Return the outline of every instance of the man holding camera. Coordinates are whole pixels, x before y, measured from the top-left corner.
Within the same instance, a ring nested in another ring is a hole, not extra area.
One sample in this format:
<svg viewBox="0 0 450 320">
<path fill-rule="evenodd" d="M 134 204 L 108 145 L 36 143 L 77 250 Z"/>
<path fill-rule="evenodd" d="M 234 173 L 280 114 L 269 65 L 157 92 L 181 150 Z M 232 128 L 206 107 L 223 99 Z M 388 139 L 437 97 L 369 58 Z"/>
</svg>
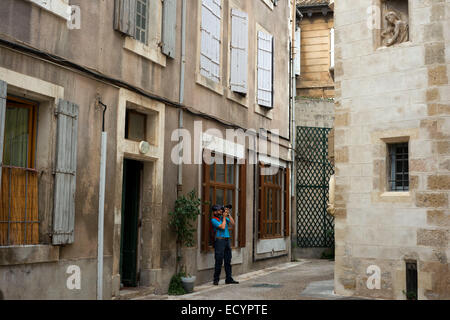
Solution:
<svg viewBox="0 0 450 320">
<path fill-rule="evenodd" d="M 212 224 L 215 231 L 214 250 L 215 248 L 215 260 L 214 285 L 218 285 L 223 262 L 224 262 L 226 275 L 225 284 L 237 284 L 239 283 L 232 278 L 232 270 L 231 263 L 232 255 L 230 239 L 230 234 L 228 229 L 229 223 L 234 227 L 235 222 L 230 213 L 232 206 L 221 207 L 215 204 L 212 208 L 213 213 Z"/>
</svg>

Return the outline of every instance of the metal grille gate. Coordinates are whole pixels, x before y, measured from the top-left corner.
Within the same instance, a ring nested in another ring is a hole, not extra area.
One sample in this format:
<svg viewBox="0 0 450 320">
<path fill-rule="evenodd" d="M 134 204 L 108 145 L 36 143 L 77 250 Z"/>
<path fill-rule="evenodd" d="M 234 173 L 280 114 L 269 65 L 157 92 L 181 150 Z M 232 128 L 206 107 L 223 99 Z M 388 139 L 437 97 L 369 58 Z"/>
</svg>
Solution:
<svg viewBox="0 0 450 320">
<path fill-rule="evenodd" d="M 297 183 L 296 194 L 297 232 L 297 245 L 302 248 L 323 247 L 325 248 L 334 246 L 334 218 L 326 212 L 328 197 L 328 185 L 330 176 L 334 174 L 334 169 L 328 158 L 328 135 L 331 129 L 327 128 L 305 127 L 297 127 L 296 158 L 296 179 Z"/>
</svg>

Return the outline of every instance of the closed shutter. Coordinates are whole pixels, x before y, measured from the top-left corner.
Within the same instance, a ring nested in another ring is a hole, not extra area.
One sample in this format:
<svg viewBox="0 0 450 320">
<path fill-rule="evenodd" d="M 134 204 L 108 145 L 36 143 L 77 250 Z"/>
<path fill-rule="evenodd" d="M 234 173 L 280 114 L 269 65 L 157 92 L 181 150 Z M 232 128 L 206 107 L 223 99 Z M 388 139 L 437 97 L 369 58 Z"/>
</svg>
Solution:
<svg viewBox="0 0 450 320">
<path fill-rule="evenodd" d="M 273 104 L 273 40 L 273 36 L 264 32 L 260 31 L 258 33 L 258 90 L 257 94 L 258 104 L 267 107 L 272 108 Z"/>
<path fill-rule="evenodd" d="M 290 213 L 291 215 L 290 206 L 290 170 L 288 166 L 284 171 L 284 205 L 284 235 L 286 237 L 290 235 Z"/>
<path fill-rule="evenodd" d="M 202 0 L 201 35 L 200 69 L 200 74 L 216 82 L 220 82 L 220 59 L 221 37 L 221 0 Z"/>
<path fill-rule="evenodd" d="M 162 53 L 172 58 L 175 58 L 176 38 L 177 2 L 177 0 L 163 0 L 163 15 L 162 38 Z"/>
<path fill-rule="evenodd" d="M 211 217 L 210 213 L 211 211 L 211 206 L 214 204 L 209 203 L 210 199 L 210 165 L 204 162 L 203 165 L 203 190 L 202 219 L 201 221 L 202 225 L 201 249 L 202 252 L 207 252 L 209 248 L 209 244 Z"/>
<path fill-rule="evenodd" d="M 114 24 L 114 28 L 119 31 L 131 37 L 135 37 L 136 31 L 136 6 L 137 8 L 136 0 L 115 0 Z"/>
<path fill-rule="evenodd" d="M 1 187 L 2 176 L 3 162 L 3 152 L 4 134 L 5 126 L 6 110 L 7 88 L 7 83 L 3 81 L 0 80 L 0 189 Z"/>
<path fill-rule="evenodd" d="M 77 157 L 77 149 L 78 105 L 61 99 L 58 104 L 56 115 L 57 115 L 57 130 L 56 153 L 55 186 L 54 193 L 53 234 L 52 241 L 54 245 L 69 244 L 74 242 L 75 204 L 76 177 Z"/>
<path fill-rule="evenodd" d="M 301 72 L 301 31 L 300 27 L 296 30 L 295 35 L 295 74 L 296 76 L 300 76 Z"/>
<path fill-rule="evenodd" d="M 239 237 L 238 245 L 241 249 L 246 246 L 246 216 L 247 196 L 247 192 L 246 194 L 247 189 L 246 185 L 247 175 L 247 165 L 245 161 L 244 163 L 239 165 L 239 205 L 238 203 L 239 209 Z"/>
<path fill-rule="evenodd" d="M 232 91 L 244 94 L 247 94 L 247 80 L 248 66 L 247 68 L 248 60 L 248 17 L 247 13 L 242 12 L 236 9 L 232 9 L 231 14 L 231 47 L 230 86 Z"/>
<path fill-rule="evenodd" d="M 330 31 L 330 70 L 334 71 L 335 60 L 334 57 L 335 38 L 335 35 L 334 28 L 331 28 Z"/>
</svg>

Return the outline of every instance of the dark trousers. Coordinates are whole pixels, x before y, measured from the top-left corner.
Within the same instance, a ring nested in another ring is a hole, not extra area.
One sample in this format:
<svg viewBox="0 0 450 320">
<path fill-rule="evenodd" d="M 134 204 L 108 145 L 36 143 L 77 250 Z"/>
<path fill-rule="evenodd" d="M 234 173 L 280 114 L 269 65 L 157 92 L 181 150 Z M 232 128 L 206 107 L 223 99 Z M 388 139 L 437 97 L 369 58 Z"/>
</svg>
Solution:
<svg viewBox="0 0 450 320">
<path fill-rule="evenodd" d="M 231 264 L 232 254 L 231 247 L 229 239 L 216 239 L 214 248 L 215 250 L 215 263 L 214 282 L 219 282 L 222 265 L 224 263 L 225 265 L 226 281 L 232 281 L 232 269 Z"/>
</svg>

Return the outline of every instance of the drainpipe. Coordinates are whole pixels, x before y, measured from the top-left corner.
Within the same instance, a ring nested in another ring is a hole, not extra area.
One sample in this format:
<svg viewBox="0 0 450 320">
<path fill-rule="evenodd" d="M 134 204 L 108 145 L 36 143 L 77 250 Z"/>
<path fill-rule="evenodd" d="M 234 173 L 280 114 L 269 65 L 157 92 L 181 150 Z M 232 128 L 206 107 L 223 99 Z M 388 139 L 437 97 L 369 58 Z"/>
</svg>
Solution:
<svg viewBox="0 0 450 320">
<path fill-rule="evenodd" d="M 97 300 L 103 300 L 103 262 L 104 256 L 103 252 L 104 246 L 104 214 L 105 192 L 106 164 L 107 142 L 107 134 L 105 131 L 105 114 L 107 106 L 99 100 L 98 103 L 104 108 L 103 113 L 102 124 L 101 147 L 100 179 L 99 186 L 99 202 L 98 225 L 98 243 L 97 266 Z"/>
<path fill-rule="evenodd" d="M 181 37 L 182 35 L 181 44 L 181 50 L 180 73 L 180 82 L 179 103 L 183 105 L 184 101 L 185 67 L 186 53 L 186 8 L 187 4 L 186 0 L 182 0 L 182 24 Z M 182 193 L 183 179 L 182 181 L 183 171 L 183 165 L 182 161 L 183 155 L 183 151 L 179 156 L 178 168 L 177 187 L 177 196 L 180 196 Z M 184 114 L 183 109 L 179 109 L 179 120 L 178 127 L 180 131 L 183 127 L 183 118 Z M 178 140 L 180 144 L 181 142 L 182 136 L 180 133 Z"/>
</svg>

